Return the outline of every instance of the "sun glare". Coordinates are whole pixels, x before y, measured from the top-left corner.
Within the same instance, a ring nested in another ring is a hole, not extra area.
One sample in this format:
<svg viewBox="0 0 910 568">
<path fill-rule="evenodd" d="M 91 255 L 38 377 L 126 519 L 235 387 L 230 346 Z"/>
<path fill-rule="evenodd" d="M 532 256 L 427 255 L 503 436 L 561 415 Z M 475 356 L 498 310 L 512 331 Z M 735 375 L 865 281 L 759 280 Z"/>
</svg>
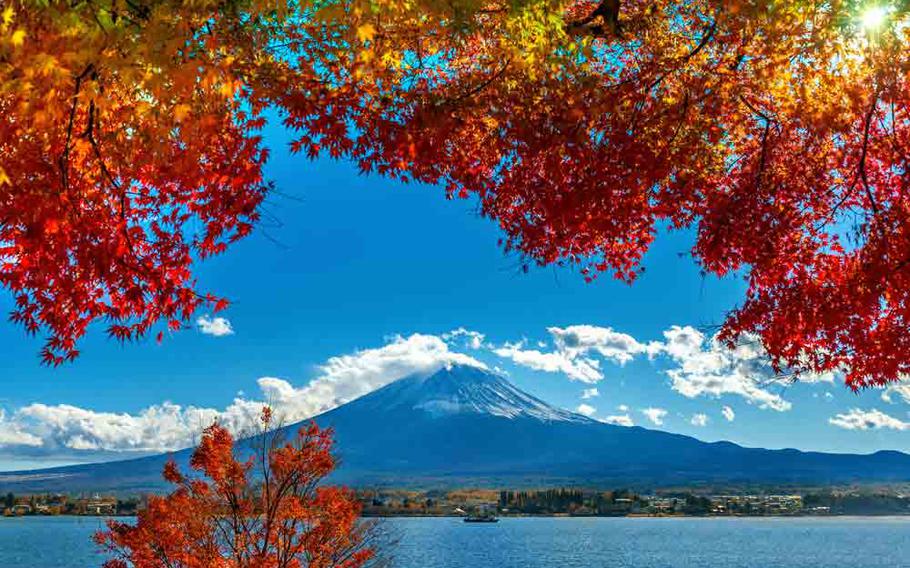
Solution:
<svg viewBox="0 0 910 568">
<path fill-rule="evenodd" d="M 889 11 L 887 7 L 877 5 L 866 7 L 861 14 L 860 19 L 862 27 L 870 31 L 875 31 L 881 28 L 886 22 Z"/>
</svg>

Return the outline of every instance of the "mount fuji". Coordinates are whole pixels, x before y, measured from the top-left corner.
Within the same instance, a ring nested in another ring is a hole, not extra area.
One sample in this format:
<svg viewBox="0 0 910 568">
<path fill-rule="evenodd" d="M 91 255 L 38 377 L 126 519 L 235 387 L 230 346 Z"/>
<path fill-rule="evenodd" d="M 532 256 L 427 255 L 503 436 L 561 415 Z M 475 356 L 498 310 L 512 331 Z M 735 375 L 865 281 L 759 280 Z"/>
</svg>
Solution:
<svg viewBox="0 0 910 568">
<path fill-rule="evenodd" d="M 910 455 L 894 451 L 882 451 L 867 455 L 841 454 L 747 448 L 728 442 L 706 443 L 690 437 L 637 427 L 611 425 L 552 406 L 514 386 L 502 376 L 475 367 L 455 365 L 430 374 L 406 377 L 314 418 L 322 427 L 333 427 L 341 464 L 333 480 L 355 486 L 435 487 L 471 485 L 521 487 L 563 484 L 608 487 L 649 487 L 712 484 L 737 485 L 830 484 L 910 481 Z M 164 488 L 160 475 L 165 461 L 172 457 L 185 467 L 191 450 L 121 461 L 0 474 L 0 492 L 89 491 L 137 492 Z"/>
</svg>

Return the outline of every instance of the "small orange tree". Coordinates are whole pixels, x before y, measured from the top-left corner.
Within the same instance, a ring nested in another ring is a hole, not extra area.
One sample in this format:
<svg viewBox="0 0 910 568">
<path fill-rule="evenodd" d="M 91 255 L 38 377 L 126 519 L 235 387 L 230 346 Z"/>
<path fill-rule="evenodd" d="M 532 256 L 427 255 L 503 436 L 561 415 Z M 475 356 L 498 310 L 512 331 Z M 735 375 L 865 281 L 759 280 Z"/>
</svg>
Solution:
<svg viewBox="0 0 910 568">
<path fill-rule="evenodd" d="M 360 568 L 375 558 L 375 551 L 369 544 L 375 534 L 375 526 L 359 522 L 360 505 L 350 490 L 319 484 L 335 467 L 331 430 L 322 430 L 314 423 L 300 429 L 293 441 L 284 441 L 278 428 L 271 431 L 271 411 L 267 408 L 263 410 L 261 435 L 255 437 L 252 456 L 241 462 L 235 456 L 235 442 L 228 430 L 216 423 L 206 429 L 190 461 L 191 467 L 205 477 L 187 477 L 172 460 L 166 465 L 163 476 L 177 488 L 166 496 L 152 496 L 135 524 L 111 520 L 107 530 L 95 534 L 96 542 L 115 557 L 104 564 L 105 568 L 217 568 L 226 567 L 259 568 Z"/>
</svg>

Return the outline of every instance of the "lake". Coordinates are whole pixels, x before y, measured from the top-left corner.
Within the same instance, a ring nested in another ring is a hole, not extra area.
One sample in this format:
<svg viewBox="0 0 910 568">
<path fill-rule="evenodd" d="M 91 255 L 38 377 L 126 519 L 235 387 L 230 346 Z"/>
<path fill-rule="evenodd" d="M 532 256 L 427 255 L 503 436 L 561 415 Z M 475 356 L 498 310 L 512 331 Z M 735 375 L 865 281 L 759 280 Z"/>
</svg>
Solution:
<svg viewBox="0 0 910 568">
<path fill-rule="evenodd" d="M 907 564 L 910 551 L 910 518 L 506 518 L 495 524 L 466 524 L 455 518 L 399 518 L 382 521 L 400 540 L 394 552 L 394 565 L 409 568 L 493 567 L 498 568 L 605 567 L 626 568 L 745 568 L 760 567 L 890 568 Z M 73 517 L 0 518 L 0 567 L 58 568 L 100 566 L 101 560 L 89 538 L 101 525 L 101 519 Z"/>
</svg>

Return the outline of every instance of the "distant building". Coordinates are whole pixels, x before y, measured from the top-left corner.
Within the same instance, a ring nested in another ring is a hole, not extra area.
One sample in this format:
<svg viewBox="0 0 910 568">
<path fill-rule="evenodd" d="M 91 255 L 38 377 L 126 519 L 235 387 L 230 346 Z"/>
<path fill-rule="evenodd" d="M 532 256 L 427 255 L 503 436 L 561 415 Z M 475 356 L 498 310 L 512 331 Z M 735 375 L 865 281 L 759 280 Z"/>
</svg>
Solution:
<svg viewBox="0 0 910 568">
<path fill-rule="evenodd" d="M 97 515 L 101 516 L 108 515 L 113 515 L 117 513 L 117 499 L 106 497 L 95 496 L 87 499 L 80 499 L 75 502 L 75 513 L 81 515 Z"/>
</svg>

